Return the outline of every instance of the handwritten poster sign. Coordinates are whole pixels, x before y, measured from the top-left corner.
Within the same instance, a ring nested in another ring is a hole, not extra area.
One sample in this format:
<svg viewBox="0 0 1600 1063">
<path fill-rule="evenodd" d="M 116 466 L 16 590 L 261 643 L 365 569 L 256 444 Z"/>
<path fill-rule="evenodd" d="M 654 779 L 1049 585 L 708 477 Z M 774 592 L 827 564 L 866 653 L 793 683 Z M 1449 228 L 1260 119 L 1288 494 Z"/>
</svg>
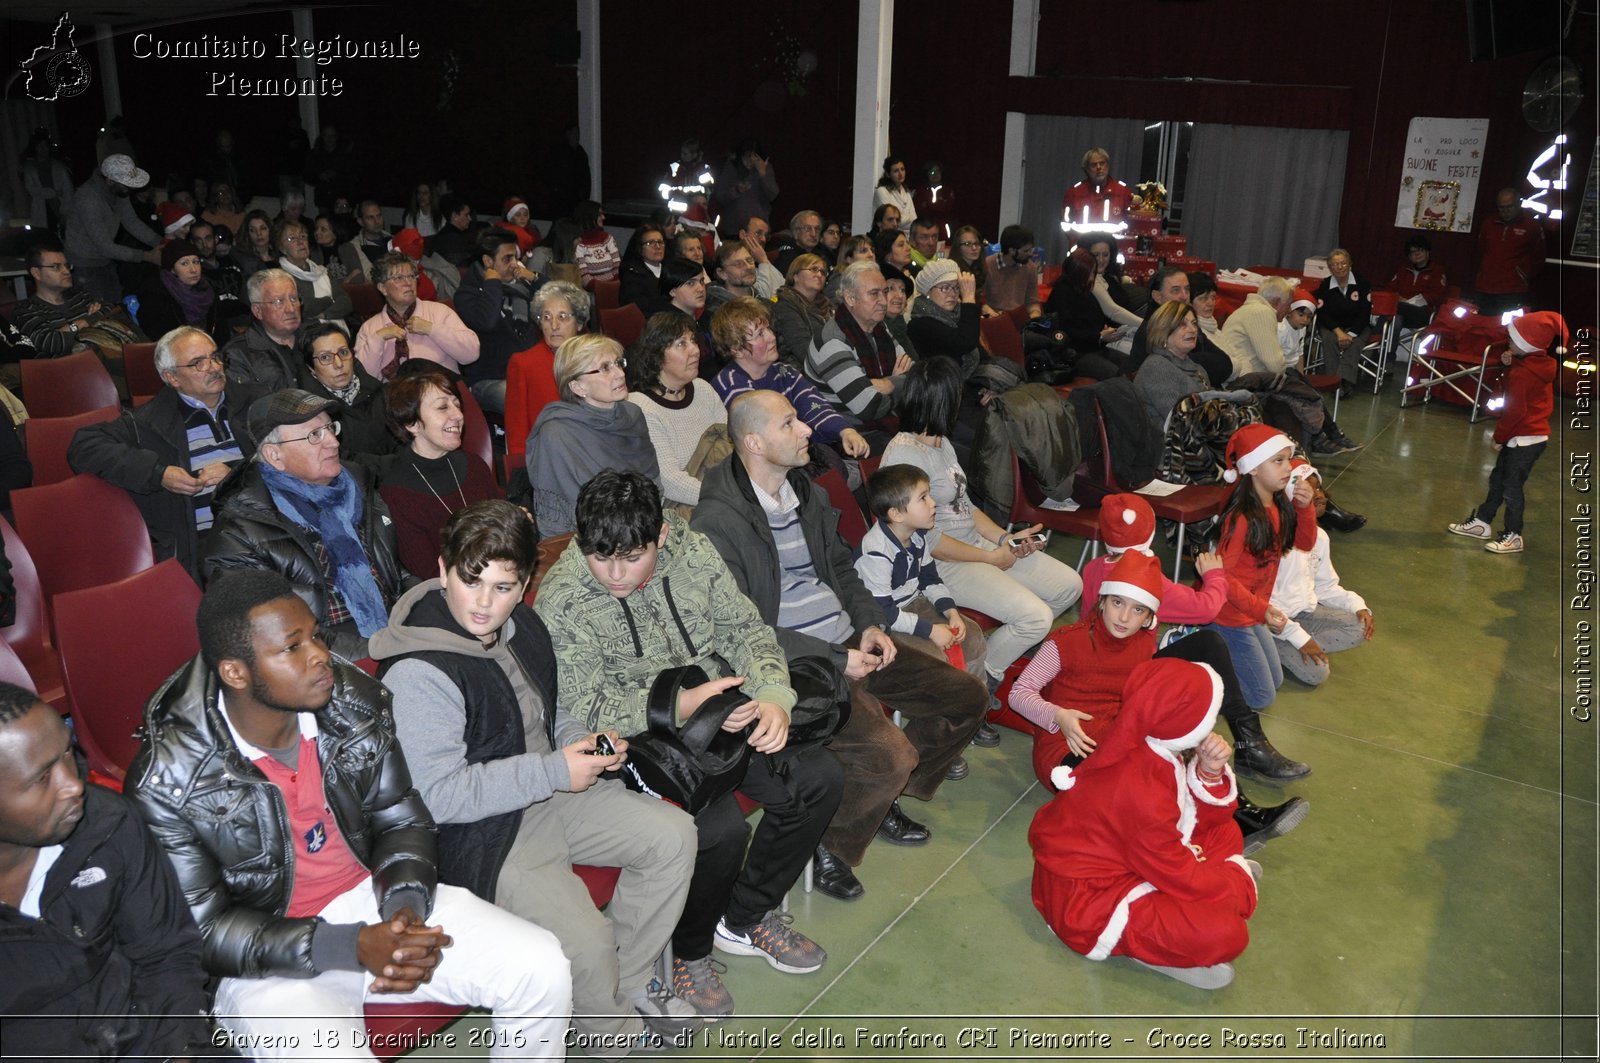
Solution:
<svg viewBox="0 0 1600 1063">
<path fill-rule="evenodd" d="M 1470 233 L 1489 119 L 1412 118 L 1408 130 L 1395 223 L 1396 227 Z"/>
</svg>

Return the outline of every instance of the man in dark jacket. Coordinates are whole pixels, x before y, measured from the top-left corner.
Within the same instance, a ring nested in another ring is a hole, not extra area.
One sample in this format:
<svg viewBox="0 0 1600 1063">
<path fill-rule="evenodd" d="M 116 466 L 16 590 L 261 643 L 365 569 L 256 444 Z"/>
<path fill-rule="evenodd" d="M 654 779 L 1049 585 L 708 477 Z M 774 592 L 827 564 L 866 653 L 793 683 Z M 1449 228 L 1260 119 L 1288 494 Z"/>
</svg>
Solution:
<svg viewBox="0 0 1600 1063">
<path fill-rule="evenodd" d="M 800 471 L 809 462 L 809 429 L 782 394 L 757 390 L 734 400 L 728 421 L 736 455 L 707 472 L 691 526 L 713 542 L 745 595 L 755 604 L 763 622 L 773 625 L 781 648 L 790 659 L 803 656 L 827 658 L 850 679 L 851 716 L 829 747 L 845 768 L 845 790 L 839 809 L 816 851 L 816 880 L 823 891 L 842 899 L 858 898 L 865 890 L 850 869 L 861 862 L 875 832 L 895 844 L 924 844 L 931 832 L 901 812 L 897 798 L 902 794 L 929 801 L 944 778 L 961 779 L 970 770 L 960 754 L 983 722 L 989 698 L 985 684 L 944 661 L 893 639 L 883 629 L 884 611 L 856 574 L 850 552 L 837 533 L 838 514 Z M 884 701 L 908 719 L 904 733 L 885 718 Z"/>
<path fill-rule="evenodd" d="M 203 937 L 205 968 L 219 979 L 215 1010 L 234 1041 L 258 1057 L 372 1059 L 370 1051 L 350 1043 L 365 1001 L 466 1003 L 494 1010 L 494 1057 L 560 1058 L 570 1005 L 569 967 L 554 937 L 459 888 L 436 884 L 434 823 L 413 785 L 393 731 L 387 690 L 359 670 L 333 658 L 320 637 L 317 621 L 286 580 L 273 572 L 234 573 L 210 586 L 196 617 L 202 652 L 158 689 L 147 710 L 147 734 L 125 784 L 173 865 Z"/>
<path fill-rule="evenodd" d="M 169 864 L 124 799 L 98 786 L 85 786 L 71 750 L 71 735 L 58 713 L 27 690 L 0 682 L 0 930 L 9 974 L 0 983 L 6 1056 L 65 1058 L 170 1058 L 213 1053 L 199 935 Z"/>
<path fill-rule="evenodd" d="M 340 462 L 338 427 L 329 414 L 335 403 L 295 388 L 255 400 L 246 417 L 247 436 L 257 449 L 257 458 L 223 484 L 217 493 L 215 522 L 200 543 L 200 572 L 207 582 L 228 568 L 270 569 L 286 576 L 311 607 L 333 650 L 349 660 L 366 656 L 366 639 L 385 625 L 389 608 L 410 583 L 399 564 L 393 522 L 366 468 Z"/>
<path fill-rule="evenodd" d="M 685 903 L 698 846 L 694 820 L 672 804 L 628 790 L 615 776 L 628 746 L 616 730 L 594 732 L 558 702 L 554 651 L 545 624 L 523 601 L 538 555 L 534 524 L 522 509 L 499 499 L 461 508 L 443 529 L 438 578 L 417 585 L 396 604 L 390 624 L 370 643 L 383 682 L 393 693 L 396 730 L 415 773 L 417 787 L 440 824 L 439 877 L 556 933 L 573 965 L 574 1026 L 593 1054 L 611 1058 L 703 1025 L 702 1016 L 653 977 Z M 621 877 L 605 913 L 597 910 L 573 863 L 621 868 Z M 617 752 L 599 747 L 601 735 Z"/>
<path fill-rule="evenodd" d="M 129 493 L 140 509 L 149 530 L 158 560 L 174 556 L 198 579 L 198 535 L 211 527 L 213 491 L 253 449 L 244 439 L 242 409 L 227 395 L 227 383 L 215 342 L 201 329 L 185 326 L 169 331 L 156 343 L 155 368 L 167 385 L 149 403 L 122 412 L 116 420 L 85 426 L 74 435 L 67 457 L 74 472 L 94 474 Z"/>
<path fill-rule="evenodd" d="M 246 405 L 258 398 L 295 385 L 298 378 L 296 347 L 301 320 L 301 302 L 294 278 L 282 269 L 272 268 L 253 272 L 246 282 L 247 295 L 254 321 L 247 330 L 227 342 L 223 348 L 227 377 L 242 404 Z"/>
<path fill-rule="evenodd" d="M 483 409 L 504 413 L 506 370 L 512 355 L 535 345 L 542 337 L 531 307 L 531 296 L 539 285 L 539 277 L 519 263 L 516 239 L 505 229 L 491 228 L 481 236 L 477 262 L 463 273 L 462 282 L 455 295 L 454 309 L 463 322 L 477 334 L 480 342 L 478 359 L 463 366 L 463 374 Z"/>
</svg>

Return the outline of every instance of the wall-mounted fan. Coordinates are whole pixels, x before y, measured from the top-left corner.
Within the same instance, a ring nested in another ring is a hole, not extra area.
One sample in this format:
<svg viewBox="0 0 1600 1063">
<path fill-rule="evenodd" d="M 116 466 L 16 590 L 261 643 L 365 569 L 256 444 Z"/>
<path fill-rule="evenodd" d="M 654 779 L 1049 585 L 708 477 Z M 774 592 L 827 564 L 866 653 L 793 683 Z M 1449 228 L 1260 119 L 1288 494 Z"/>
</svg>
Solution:
<svg viewBox="0 0 1600 1063">
<path fill-rule="evenodd" d="M 1524 117 L 1531 128 L 1540 132 L 1554 132 L 1564 127 L 1584 98 L 1582 76 L 1578 65 L 1567 56 L 1553 56 L 1539 65 L 1528 78 L 1523 94 L 1522 109 Z"/>
</svg>

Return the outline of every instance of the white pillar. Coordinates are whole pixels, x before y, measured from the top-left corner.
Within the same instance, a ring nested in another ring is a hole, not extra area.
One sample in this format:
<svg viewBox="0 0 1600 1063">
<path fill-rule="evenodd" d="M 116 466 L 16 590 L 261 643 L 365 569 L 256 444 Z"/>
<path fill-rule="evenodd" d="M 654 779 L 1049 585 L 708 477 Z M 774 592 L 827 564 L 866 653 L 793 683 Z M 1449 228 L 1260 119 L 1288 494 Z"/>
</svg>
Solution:
<svg viewBox="0 0 1600 1063">
<path fill-rule="evenodd" d="M 600 0 L 577 0 L 577 23 L 580 36 L 580 55 L 578 69 L 578 117 L 581 145 L 587 153 L 590 161 L 591 179 L 589 198 L 597 202 L 601 201 L 601 135 Z"/>
<path fill-rule="evenodd" d="M 998 210 L 998 220 L 1001 227 L 1018 221 L 1021 216 L 1025 165 L 1025 115 L 1017 112 L 1006 112 L 1002 161 L 1002 180 Z M 1041 0 L 1013 0 L 1012 9 L 1010 50 L 1008 73 L 1014 77 L 1033 77 L 1035 70 Z"/>
<path fill-rule="evenodd" d="M 319 97 L 314 93 L 303 93 L 298 96 L 299 117 L 310 143 L 314 147 L 320 134 L 320 120 Z M 312 9 L 305 7 L 292 9 L 292 32 L 302 42 L 315 40 L 315 34 Z M 296 59 L 296 77 L 302 79 L 316 79 L 317 73 L 314 58 L 302 52 Z M 324 206 L 331 209 L 331 201 Z"/>
<path fill-rule="evenodd" d="M 1027 77 L 1034 76 L 1041 0 L 1013 0 L 1012 11 L 1009 71 L 1010 76 Z"/>
<path fill-rule="evenodd" d="M 98 68 L 95 72 L 100 82 L 107 123 L 113 117 L 122 114 L 119 74 L 113 42 L 116 29 L 109 24 L 96 24 L 96 39 Z"/>
<path fill-rule="evenodd" d="M 856 125 L 852 174 L 852 231 L 863 234 L 869 231 L 872 216 L 871 193 L 881 171 L 881 162 L 888 149 L 888 136 L 894 0 L 860 0 L 859 9 L 856 98 Z"/>
<path fill-rule="evenodd" d="M 1007 112 L 1005 118 L 1003 153 L 1002 183 L 998 213 L 998 223 L 1000 227 L 1019 222 L 1021 218 L 1024 178 L 1026 163 L 1024 133 L 1025 115 L 1017 112 Z"/>
</svg>

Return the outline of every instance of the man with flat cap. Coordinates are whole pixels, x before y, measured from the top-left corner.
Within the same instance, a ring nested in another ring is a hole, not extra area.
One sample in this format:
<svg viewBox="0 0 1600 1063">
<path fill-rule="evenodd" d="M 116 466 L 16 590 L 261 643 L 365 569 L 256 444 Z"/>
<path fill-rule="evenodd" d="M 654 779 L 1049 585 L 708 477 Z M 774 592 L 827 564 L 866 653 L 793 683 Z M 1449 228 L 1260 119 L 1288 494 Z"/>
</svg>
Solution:
<svg viewBox="0 0 1600 1063">
<path fill-rule="evenodd" d="M 412 582 L 399 564 L 392 519 L 367 470 L 339 460 L 339 425 L 330 414 L 336 402 L 297 389 L 287 389 L 256 399 L 247 410 L 246 429 L 256 448 L 256 459 L 224 482 L 217 490 L 215 522 L 200 544 L 200 569 L 207 582 L 226 569 L 259 567 L 286 575 L 319 622 L 324 639 L 334 652 L 350 660 L 367 656 L 367 638 L 385 626 L 390 607 Z"/>
</svg>

